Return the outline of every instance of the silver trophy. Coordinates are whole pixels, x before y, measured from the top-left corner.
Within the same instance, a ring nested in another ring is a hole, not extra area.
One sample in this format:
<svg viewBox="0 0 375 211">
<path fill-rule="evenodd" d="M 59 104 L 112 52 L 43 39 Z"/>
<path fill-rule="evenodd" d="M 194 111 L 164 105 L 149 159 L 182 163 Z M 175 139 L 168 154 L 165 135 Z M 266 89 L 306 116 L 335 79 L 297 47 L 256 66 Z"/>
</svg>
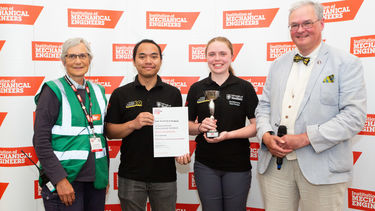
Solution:
<svg viewBox="0 0 375 211">
<path fill-rule="evenodd" d="M 210 118 L 213 120 L 215 119 L 214 116 L 215 111 L 215 107 L 214 100 L 216 100 L 219 96 L 219 91 L 215 90 L 206 90 L 205 92 L 205 96 L 208 101 L 209 99 L 209 106 L 208 104 L 210 114 Z M 207 132 L 206 133 L 207 138 L 215 138 L 219 136 L 219 132 L 215 129 L 216 130 L 210 130 Z"/>
</svg>

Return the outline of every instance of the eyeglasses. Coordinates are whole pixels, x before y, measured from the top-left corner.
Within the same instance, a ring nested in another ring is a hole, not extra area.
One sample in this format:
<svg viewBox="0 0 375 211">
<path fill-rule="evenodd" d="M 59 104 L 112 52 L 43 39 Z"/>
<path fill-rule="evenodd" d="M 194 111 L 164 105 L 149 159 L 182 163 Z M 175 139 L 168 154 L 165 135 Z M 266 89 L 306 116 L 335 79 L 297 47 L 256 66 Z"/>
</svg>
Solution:
<svg viewBox="0 0 375 211">
<path fill-rule="evenodd" d="M 288 26 L 289 30 L 292 31 L 296 31 L 298 30 L 300 26 L 304 29 L 309 29 L 313 27 L 313 24 L 319 21 L 319 19 L 315 21 L 308 20 L 310 21 L 306 21 L 300 24 L 294 23 Z"/>
<path fill-rule="evenodd" d="M 89 54 L 87 53 L 82 53 L 80 54 L 67 54 L 65 57 L 69 60 L 75 60 L 77 57 L 81 60 L 86 60 L 89 56 Z"/>
</svg>

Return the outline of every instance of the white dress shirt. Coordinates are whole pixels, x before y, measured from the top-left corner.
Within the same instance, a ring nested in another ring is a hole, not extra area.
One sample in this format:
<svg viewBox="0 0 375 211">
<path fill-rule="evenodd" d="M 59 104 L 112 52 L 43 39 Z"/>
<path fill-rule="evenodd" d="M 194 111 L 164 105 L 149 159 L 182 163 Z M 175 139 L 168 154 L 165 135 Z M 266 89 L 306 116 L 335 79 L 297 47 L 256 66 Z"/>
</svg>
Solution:
<svg viewBox="0 0 375 211">
<path fill-rule="evenodd" d="M 286 87 L 284 94 L 282 108 L 280 125 L 285 125 L 287 128 L 287 134 L 294 134 L 294 128 L 297 115 L 301 103 L 304 96 L 306 87 L 308 83 L 310 76 L 320 48 L 321 43 L 315 50 L 306 57 L 310 57 L 310 62 L 306 66 L 302 61 L 298 62 L 299 63 L 294 62 L 291 69 Z M 286 156 L 288 160 L 292 160 L 296 159 L 295 150 Z M 296 53 L 301 54 L 296 49 Z"/>
</svg>

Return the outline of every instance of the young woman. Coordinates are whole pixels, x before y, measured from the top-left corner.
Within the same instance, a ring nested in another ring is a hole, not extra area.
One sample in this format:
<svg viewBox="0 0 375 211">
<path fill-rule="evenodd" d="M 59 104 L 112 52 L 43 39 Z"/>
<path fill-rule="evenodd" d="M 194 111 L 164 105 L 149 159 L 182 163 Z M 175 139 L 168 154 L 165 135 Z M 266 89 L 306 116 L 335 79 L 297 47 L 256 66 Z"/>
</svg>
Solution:
<svg viewBox="0 0 375 211">
<path fill-rule="evenodd" d="M 208 77 L 192 85 L 188 93 L 187 99 L 187 103 L 189 111 L 189 133 L 192 135 L 197 135 L 195 139 L 197 143 L 194 168 L 195 180 L 202 206 L 203 211 L 221 211 L 246 210 L 246 203 L 251 181 L 251 168 L 249 142 L 248 138 L 256 136 L 255 117 L 254 112 L 259 100 L 252 85 L 246 81 L 234 76 L 231 64 L 233 56 L 233 48 L 231 43 L 226 37 L 217 37 L 210 40 L 206 47 L 206 53 L 207 61 L 210 72 Z M 210 119 L 209 102 L 205 95 L 206 90 L 216 90 L 220 93 L 215 101 L 214 115 L 215 119 Z M 208 138 L 206 133 L 213 130 L 218 130 L 218 137 Z M 250 119 L 250 124 L 246 125 L 246 118 Z"/>
</svg>

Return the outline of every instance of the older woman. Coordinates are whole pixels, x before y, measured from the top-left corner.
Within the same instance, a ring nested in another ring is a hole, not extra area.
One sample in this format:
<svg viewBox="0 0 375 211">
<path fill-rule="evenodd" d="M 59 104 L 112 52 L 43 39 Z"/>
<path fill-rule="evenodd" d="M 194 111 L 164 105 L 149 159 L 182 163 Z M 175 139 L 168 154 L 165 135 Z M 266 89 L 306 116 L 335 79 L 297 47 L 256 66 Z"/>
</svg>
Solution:
<svg viewBox="0 0 375 211">
<path fill-rule="evenodd" d="M 197 135 L 195 140 L 197 143 L 194 167 L 195 180 L 202 205 L 202 211 L 230 211 L 234 210 L 239 211 L 245 211 L 247 198 L 251 182 L 251 171 L 249 141 L 248 138 L 255 136 L 256 132 L 254 112 L 258 102 L 258 98 L 251 84 L 246 81 L 234 76 L 231 64 L 233 56 L 233 48 L 231 43 L 226 37 L 217 37 L 210 40 L 206 47 L 206 54 L 208 66 L 210 70 L 210 75 L 206 78 L 193 84 L 188 92 L 187 101 L 189 112 L 189 131 L 191 135 Z M 217 94 L 215 101 L 214 119 L 210 118 L 209 105 L 209 101 L 205 92 L 208 90 L 214 90 Z M 250 124 L 246 125 L 246 119 L 250 119 Z"/>
<path fill-rule="evenodd" d="M 59 210 L 68 210 L 81 211 L 85 210 L 96 211 L 104 211 L 106 188 L 108 181 L 108 160 L 106 148 L 107 144 L 103 132 L 103 121 L 106 104 L 106 100 L 103 87 L 85 80 L 84 76 L 88 71 L 93 57 L 88 42 L 81 38 L 72 38 L 63 43 L 61 59 L 66 71 L 66 75 L 58 79 L 46 82 L 42 87 L 41 92 L 34 98 L 37 105 L 33 142 L 36 152 L 46 177 L 40 177 L 43 201 L 46 211 Z"/>
</svg>

